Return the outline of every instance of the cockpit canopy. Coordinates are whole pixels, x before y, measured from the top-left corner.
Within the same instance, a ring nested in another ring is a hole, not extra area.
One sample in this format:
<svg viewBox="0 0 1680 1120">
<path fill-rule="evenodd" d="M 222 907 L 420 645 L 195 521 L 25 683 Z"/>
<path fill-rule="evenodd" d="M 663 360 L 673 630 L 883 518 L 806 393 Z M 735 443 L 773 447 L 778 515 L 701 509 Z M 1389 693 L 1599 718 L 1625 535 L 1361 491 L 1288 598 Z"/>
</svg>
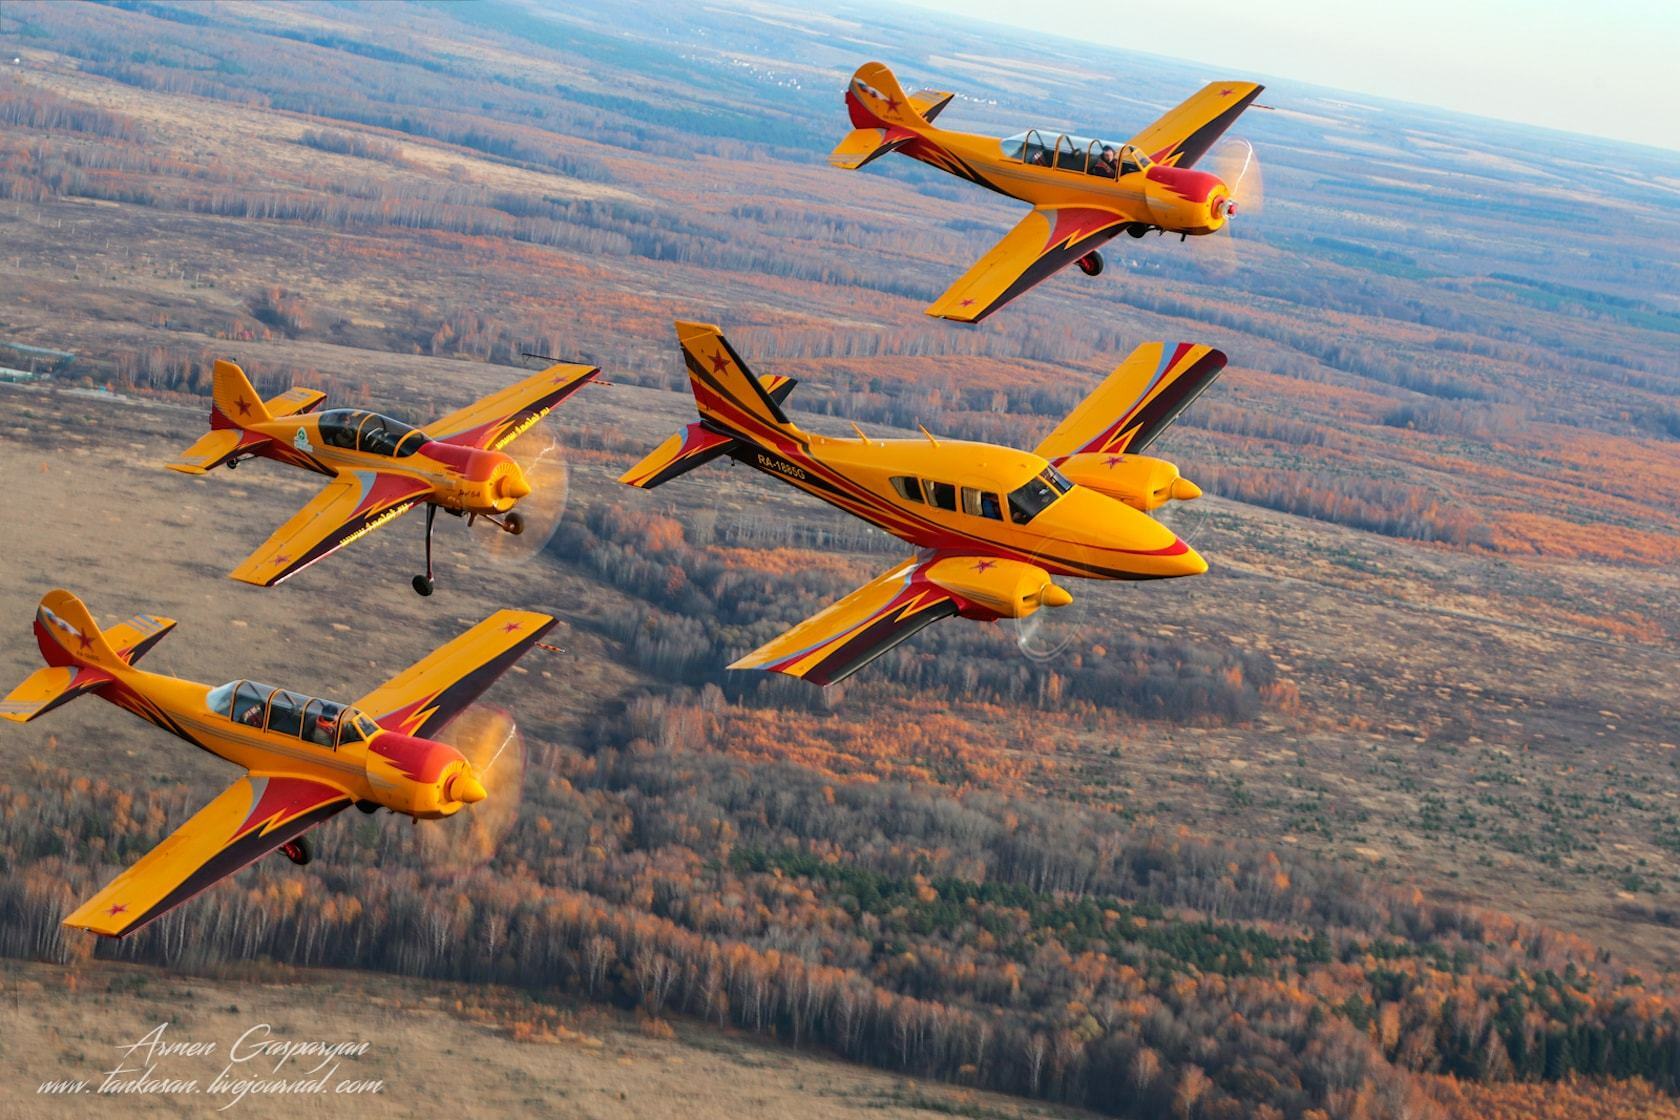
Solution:
<svg viewBox="0 0 1680 1120">
<path fill-rule="evenodd" d="M 307 742 L 334 749 L 367 740 L 379 729 L 376 723 L 356 708 L 330 701 L 306 696 L 255 682 L 242 680 L 227 683 L 214 689 L 208 694 L 207 703 L 213 713 L 245 726 L 298 737 Z"/>
<path fill-rule="evenodd" d="M 1004 157 L 1027 164 L 1110 179 L 1147 169 L 1152 161 L 1138 149 L 1127 143 L 1030 130 L 1000 141 Z"/>
<path fill-rule="evenodd" d="M 892 476 L 889 481 L 898 495 L 909 502 L 923 503 L 939 509 L 1003 522 L 1007 509 L 1008 520 L 1017 525 L 1026 525 L 1072 488 L 1073 483 L 1054 467 L 1050 465 L 1005 496 L 991 490 L 910 476 Z"/>
<path fill-rule="evenodd" d="M 408 457 L 430 439 L 421 430 L 389 417 L 363 410 L 333 409 L 319 413 L 319 430 L 323 441 L 328 445 L 386 457 Z"/>
</svg>

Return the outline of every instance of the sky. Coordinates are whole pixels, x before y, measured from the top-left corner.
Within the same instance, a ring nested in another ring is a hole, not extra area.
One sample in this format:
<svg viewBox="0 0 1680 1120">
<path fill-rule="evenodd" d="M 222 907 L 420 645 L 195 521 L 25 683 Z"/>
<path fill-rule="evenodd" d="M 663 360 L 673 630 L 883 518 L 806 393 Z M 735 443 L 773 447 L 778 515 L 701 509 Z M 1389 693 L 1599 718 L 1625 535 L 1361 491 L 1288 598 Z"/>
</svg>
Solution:
<svg viewBox="0 0 1680 1120">
<path fill-rule="evenodd" d="M 1189 4 L 1152 0 L 914 0 L 917 6 L 1042 32 L 1228 68 L 1232 77 L 1267 75 L 1545 127 L 1680 150 L 1680 89 L 1673 80 L 1680 71 L 1680 0 L 1365 0 L 1227 0 Z"/>
</svg>

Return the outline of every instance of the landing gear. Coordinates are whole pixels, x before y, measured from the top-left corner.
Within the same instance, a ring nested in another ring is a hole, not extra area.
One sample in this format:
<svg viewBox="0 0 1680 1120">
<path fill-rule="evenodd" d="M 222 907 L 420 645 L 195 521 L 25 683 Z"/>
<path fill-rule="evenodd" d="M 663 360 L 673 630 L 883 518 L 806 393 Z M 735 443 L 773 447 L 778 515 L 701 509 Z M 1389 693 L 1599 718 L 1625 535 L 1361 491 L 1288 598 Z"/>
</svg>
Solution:
<svg viewBox="0 0 1680 1120">
<path fill-rule="evenodd" d="M 295 864 L 300 866 L 309 864 L 313 857 L 312 847 L 305 837 L 298 837 L 281 845 L 278 850 L 288 859 Z"/>
<path fill-rule="evenodd" d="M 1094 250 L 1077 260 L 1078 266 L 1085 275 L 1095 277 L 1102 272 L 1104 264 L 1103 259 L 1098 251 Z"/>
<path fill-rule="evenodd" d="M 240 460 L 237 458 L 232 458 L 227 461 L 226 465 L 228 470 L 233 470 L 237 468 Z"/>
<path fill-rule="evenodd" d="M 425 548 L 426 562 L 426 570 L 424 574 L 414 576 L 412 582 L 415 592 L 423 597 L 429 597 L 435 589 L 433 574 L 432 549 L 434 528 L 437 506 L 428 502 L 426 510 Z"/>
<path fill-rule="evenodd" d="M 379 803 L 375 801 L 364 799 L 358 799 L 353 803 L 357 809 L 365 814 L 373 814 L 381 807 Z"/>
<path fill-rule="evenodd" d="M 1145 236 L 1150 232 L 1151 228 L 1148 224 L 1139 222 L 1140 223 L 1132 223 L 1126 227 L 1126 232 L 1135 239 L 1140 239 Z"/>
<path fill-rule="evenodd" d="M 526 525 L 523 517 L 517 510 L 504 515 L 501 526 L 505 531 L 512 535 L 521 535 Z"/>
</svg>

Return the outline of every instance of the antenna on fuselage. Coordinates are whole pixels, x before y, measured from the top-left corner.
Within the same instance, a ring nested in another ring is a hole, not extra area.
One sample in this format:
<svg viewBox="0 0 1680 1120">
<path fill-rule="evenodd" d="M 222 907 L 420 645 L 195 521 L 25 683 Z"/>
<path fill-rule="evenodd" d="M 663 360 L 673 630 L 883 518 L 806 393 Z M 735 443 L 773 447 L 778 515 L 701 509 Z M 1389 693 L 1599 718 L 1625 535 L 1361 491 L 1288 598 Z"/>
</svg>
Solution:
<svg viewBox="0 0 1680 1120">
<path fill-rule="evenodd" d="M 855 421 L 848 421 L 862 443 L 869 445 L 869 439 L 859 426 Z"/>
<path fill-rule="evenodd" d="M 934 447 L 939 447 L 939 442 L 926 427 L 918 422 L 917 427 Z"/>
</svg>

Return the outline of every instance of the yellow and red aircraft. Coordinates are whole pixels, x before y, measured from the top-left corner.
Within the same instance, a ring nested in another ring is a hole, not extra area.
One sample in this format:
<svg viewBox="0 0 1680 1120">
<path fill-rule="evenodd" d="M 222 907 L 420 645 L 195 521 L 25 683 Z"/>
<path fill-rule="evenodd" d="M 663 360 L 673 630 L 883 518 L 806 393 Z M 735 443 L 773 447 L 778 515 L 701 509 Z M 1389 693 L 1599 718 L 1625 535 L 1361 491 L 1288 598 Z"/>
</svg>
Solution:
<svg viewBox="0 0 1680 1120">
<path fill-rule="evenodd" d="M 1069 263 L 1077 262 L 1087 275 L 1096 276 L 1103 267 L 1098 247 L 1123 230 L 1138 238 L 1152 231 L 1193 235 L 1211 234 L 1223 227 L 1238 210 L 1233 184 L 1193 167 L 1264 88 L 1252 82 L 1228 81 L 1211 83 L 1126 142 L 1070 136 L 1055 130 L 1031 130 L 1003 139 L 945 130 L 932 123 L 955 95 L 929 89 L 907 96 L 887 66 L 873 61 L 857 69 L 844 96 L 854 128 L 830 154 L 831 165 L 854 170 L 889 152 L 897 152 L 1034 206 L 1011 232 L 926 310 L 930 316 L 975 323 Z"/>
<path fill-rule="evenodd" d="M 1139 580 L 1199 574 L 1208 568 L 1203 558 L 1147 513 L 1169 501 L 1195 500 L 1202 492 L 1169 462 L 1139 454 L 1221 372 L 1226 356 L 1204 344 L 1143 343 L 1031 452 L 972 442 L 925 439 L 835 438 L 804 432 L 780 408 L 793 383 L 785 378 L 755 378 L 715 325 L 678 321 L 676 326 L 700 416 L 621 477 L 630 486 L 653 488 L 724 454 L 748 464 L 896 535 L 919 550 L 914 556 L 729 667 L 773 670 L 824 685 L 843 679 L 929 624 L 954 615 L 975 619 L 1023 618 L 1043 607 L 1066 606 L 1072 595 L 1053 581 L 1056 576 Z"/>
<path fill-rule="evenodd" d="M 533 489 L 518 463 L 502 449 L 600 372 L 595 366 L 558 364 L 440 419 L 424 431 L 384 415 L 352 408 L 314 412 L 326 394 L 298 387 L 264 402 L 236 363 L 218 360 L 214 367 L 211 430 L 168 466 L 176 471 L 198 475 L 222 464 L 232 468 L 247 458 L 263 457 L 330 476 L 332 481 L 229 575 L 236 580 L 271 587 L 423 502 L 426 507 L 426 573 L 413 578 L 414 589 L 423 596 L 433 593 L 432 544 L 435 517 L 439 508 L 472 521 L 480 517 L 510 534 L 520 534 L 526 525 L 514 506 Z"/>
<path fill-rule="evenodd" d="M 0 702 L 0 717 L 27 722 L 80 695 L 93 693 L 246 770 L 244 775 L 68 917 L 64 923 L 112 937 L 124 937 L 276 848 L 297 864 L 311 858 L 303 833 L 352 804 L 369 813 L 381 807 L 419 819 L 445 818 L 487 797 L 482 777 L 455 747 L 426 737 L 440 732 L 555 623 L 548 615 L 508 610 L 497 612 L 354 703 L 343 704 L 244 680 L 213 687 L 139 670 L 134 664 L 176 624 L 171 619 L 141 614 L 102 631 L 78 597 L 55 589 L 41 600 L 33 628 L 47 667 L 38 670 Z"/>
</svg>

